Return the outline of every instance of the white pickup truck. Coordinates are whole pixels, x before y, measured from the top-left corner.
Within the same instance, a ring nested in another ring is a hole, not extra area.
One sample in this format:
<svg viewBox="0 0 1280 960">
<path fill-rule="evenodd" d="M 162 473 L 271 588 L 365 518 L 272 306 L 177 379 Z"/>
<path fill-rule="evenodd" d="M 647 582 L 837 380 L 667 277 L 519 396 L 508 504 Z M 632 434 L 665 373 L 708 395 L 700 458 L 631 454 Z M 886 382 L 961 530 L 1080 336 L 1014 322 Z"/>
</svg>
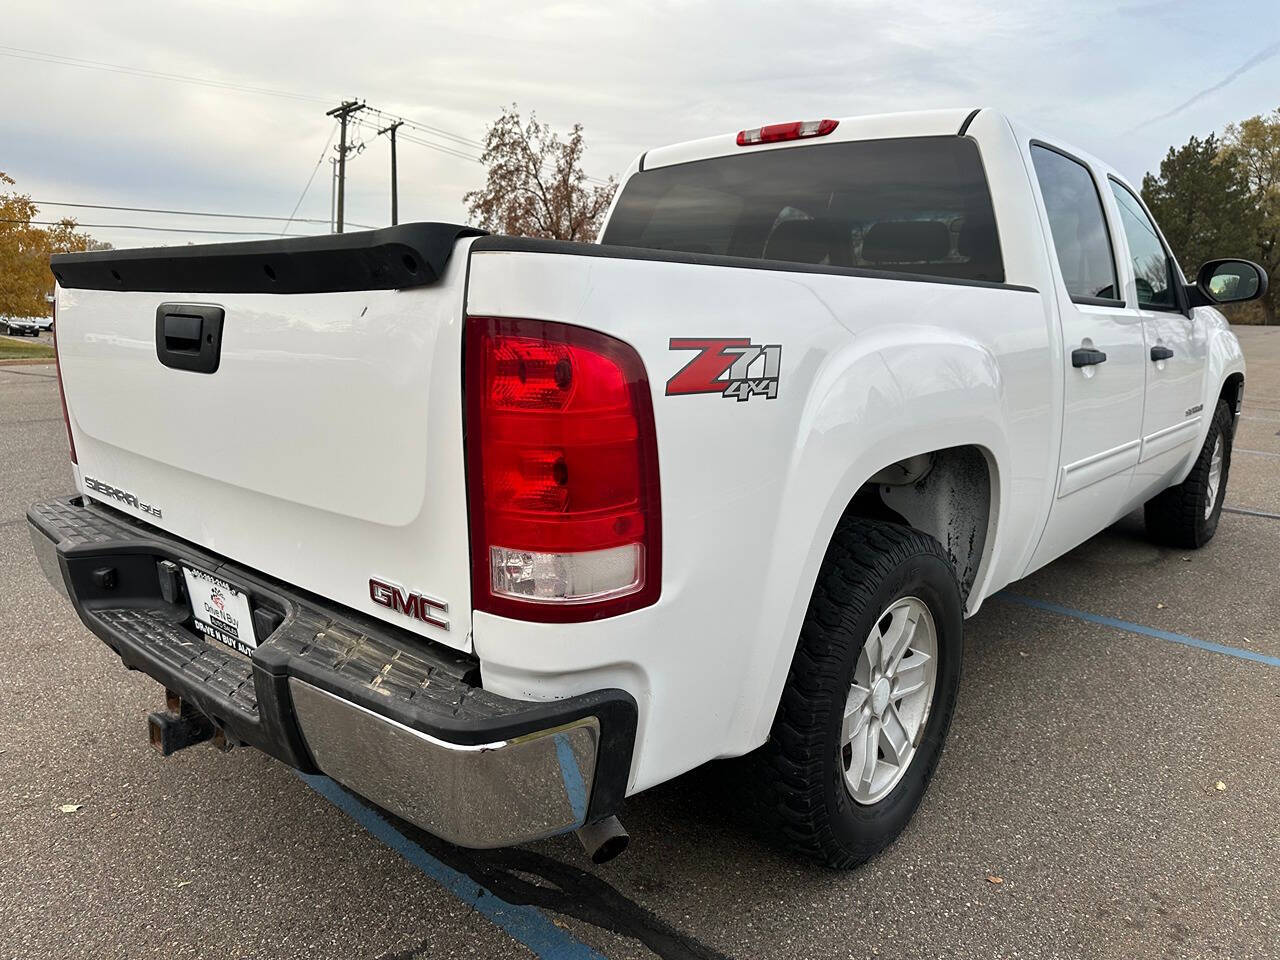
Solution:
<svg viewBox="0 0 1280 960">
<path fill-rule="evenodd" d="M 941 754 L 958 690 L 963 620 L 994 594 L 1143 504 L 1152 537 L 1188 549 L 1207 542 L 1219 521 L 1245 372 L 1240 347 L 1214 304 L 1261 296 L 1268 278 L 1247 260 L 1211 261 L 1189 285 L 1135 190 L 1108 165 L 984 108 L 779 124 L 648 151 L 627 170 L 599 245 L 512 238 L 432 222 L 315 238 L 55 256 L 58 358 L 77 493 L 29 509 L 35 554 L 86 624 L 124 660 L 167 688 L 167 709 L 150 715 L 151 740 L 164 754 L 203 739 L 254 745 L 298 769 L 323 772 L 403 818 L 459 845 L 491 848 L 575 830 L 598 861 L 617 852 L 627 839 L 616 817 L 625 798 L 713 759 L 754 754 L 757 804 L 792 848 L 834 866 L 852 866 L 884 848 L 912 816 Z"/>
</svg>

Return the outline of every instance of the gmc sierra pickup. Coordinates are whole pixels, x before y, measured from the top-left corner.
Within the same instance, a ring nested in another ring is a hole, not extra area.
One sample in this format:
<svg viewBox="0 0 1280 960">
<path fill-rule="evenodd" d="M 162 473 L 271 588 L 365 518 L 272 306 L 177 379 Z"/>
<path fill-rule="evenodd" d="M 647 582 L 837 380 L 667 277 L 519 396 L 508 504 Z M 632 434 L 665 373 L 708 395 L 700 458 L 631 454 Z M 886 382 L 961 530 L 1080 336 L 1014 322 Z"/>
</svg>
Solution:
<svg viewBox="0 0 1280 960">
<path fill-rule="evenodd" d="M 168 707 L 149 716 L 151 742 L 164 754 L 202 740 L 253 745 L 302 771 L 321 771 L 403 818 L 464 847 L 507 846 L 575 829 L 598 861 L 626 844 L 617 816 L 624 798 L 714 759 L 753 754 L 755 804 L 791 848 L 834 866 L 854 866 L 886 846 L 910 819 L 938 762 L 958 694 L 963 620 L 994 594 L 1143 504 L 1151 537 L 1187 549 L 1205 544 L 1218 526 L 1245 372 L 1240 348 L 1215 304 L 1261 296 L 1268 278 L 1248 260 L 1213 260 L 1189 284 L 1136 191 L 1107 164 L 985 108 L 783 123 L 648 151 L 627 170 L 598 245 L 482 235 L 471 228 L 429 222 L 337 236 L 56 256 L 57 356 L 77 492 L 29 509 L 35 555 L 87 624 L 125 663 L 162 683 Z"/>
</svg>

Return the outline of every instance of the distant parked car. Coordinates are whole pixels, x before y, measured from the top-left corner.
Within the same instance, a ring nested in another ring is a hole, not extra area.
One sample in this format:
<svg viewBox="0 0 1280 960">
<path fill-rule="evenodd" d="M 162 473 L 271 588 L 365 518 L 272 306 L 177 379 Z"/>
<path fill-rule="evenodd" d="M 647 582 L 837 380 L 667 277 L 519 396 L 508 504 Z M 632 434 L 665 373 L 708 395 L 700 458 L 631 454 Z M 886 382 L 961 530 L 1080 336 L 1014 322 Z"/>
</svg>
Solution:
<svg viewBox="0 0 1280 960">
<path fill-rule="evenodd" d="M 5 332 L 13 336 L 20 336 L 25 335 L 38 336 L 40 329 L 36 318 L 24 317 L 9 317 L 0 319 L 0 325 L 5 326 Z"/>
<path fill-rule="evenodd" d="M 39 331 L 52 331 L 54 327 L 54 319 L 51 315 L 47 317 L 38 317 L 33 319 Z"/>
</svg>

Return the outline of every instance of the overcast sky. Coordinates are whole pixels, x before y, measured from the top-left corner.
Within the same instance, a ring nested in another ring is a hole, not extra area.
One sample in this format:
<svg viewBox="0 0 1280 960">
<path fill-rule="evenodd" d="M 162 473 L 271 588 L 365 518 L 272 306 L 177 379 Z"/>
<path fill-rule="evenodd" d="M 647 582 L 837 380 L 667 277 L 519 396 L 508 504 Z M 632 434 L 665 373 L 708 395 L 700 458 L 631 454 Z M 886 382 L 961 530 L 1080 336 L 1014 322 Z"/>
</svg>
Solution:
<svg viewBox="0 0 1280 960">
<path fill-rule="evenodd" d="M 335 125 L 324 112 L 343 98 L 354 98 L 475 142 L 503 105 L 515 101 L 561 129 L 577 121 L 586 126 L 586 171 L 597 178 L 620 173 L 637 153 L 649 147 L 775 121 L 951 106 L 1000 107 L 1099 155 L 1135 179 L 1158 165 L 1168 146 L 1280 105 L 1280 2 L 1219 0 L 1215 3 L 1048 0 L 1044 2 L 819 2 L 753 3 L 573 2 L 337 3 L 326 0 L 205 0 L 61 2 L 6 0 L 0 19 L 0 166 L 37 200 L 285 216 L 293 210 Z M 462 194 L 483 182 L 478 162 L 404 141 L 399 148 L 401 220 L 464 220 Z M 389 222 L 389 159 L 386 139 L 365 131 L 366 150 L 348 163 L 348 221 L 379 226 Z M 46 207 L 44 215 L 74 214 L 82 222 L 276 231 L 273 224 Z M 283 96 L 52 62 L 44 54 L 276 91 Z M 99 229 L 90 232 L 119 246 L 237 238 Z M 317 172 L 297 214 L 327 221 L 331 182 L 327 160 Z M 479 149 L 442 136 L 414 134 L 469 155 Z M 324 232 L 327 224 L 291 226 L 291 232 Z"/>
</svg>

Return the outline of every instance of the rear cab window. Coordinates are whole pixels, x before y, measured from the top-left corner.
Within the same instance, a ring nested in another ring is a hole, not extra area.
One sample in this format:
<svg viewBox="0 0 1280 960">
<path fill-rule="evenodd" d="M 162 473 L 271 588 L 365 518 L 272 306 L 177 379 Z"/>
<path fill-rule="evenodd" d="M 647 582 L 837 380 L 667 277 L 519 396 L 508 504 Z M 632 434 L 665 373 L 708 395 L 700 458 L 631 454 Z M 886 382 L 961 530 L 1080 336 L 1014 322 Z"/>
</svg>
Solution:
<svg viewBox="0 0 1280 960">
<path fill-rule="evenodd" d="M 719 255 L 1003 283 L 1005 273 L 988 184 L 976 143 L 965 137 L 939 136 L 807 145 L 724 156 L 640 172 L 628 179 L 602 238 L 602 243 L 693 254 Z"/>
</svg>

